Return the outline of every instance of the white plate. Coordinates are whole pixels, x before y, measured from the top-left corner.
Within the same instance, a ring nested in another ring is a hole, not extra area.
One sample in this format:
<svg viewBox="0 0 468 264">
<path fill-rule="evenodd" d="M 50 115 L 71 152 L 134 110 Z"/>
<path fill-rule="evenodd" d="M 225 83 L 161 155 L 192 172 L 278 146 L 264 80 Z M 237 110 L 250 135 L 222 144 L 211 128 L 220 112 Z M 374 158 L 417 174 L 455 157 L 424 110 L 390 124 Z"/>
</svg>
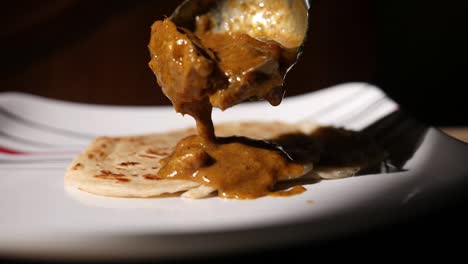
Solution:
<svg viewBox="0 0 468 264">
<path fill-rule="evenodd" d="M 134 199 L 101 197 L 75 190 L 65 190 L 63 183 L 64 170 L 71 160 L 95 135 L 120 135 L 146 133 L 190 126 L 194 124 L 190 118 L 175 114 L 170 107 L 110 107 L 68 103 L 17 93 L 2 93 L 0 97 L 0 146 L 16 150 L 25 150 L 29 155 L 0 154 L 0 256 L 25 256 L 51 258 L 76 258 L 80 259 L 127 257 L 179 257 L 273 246 L 308 239 L 330 239 L 338 235 L 404 217 L 409 209 L 415 211 L 425 209 L 421 202 L 443 194 L 462 181 L 468 170 L 464 164 L 468 149 L 465 144 L 449 138 L 434 129 L 429 130 L 418 150 L 405 166 L 406 171 L 394 173 L 370 175 L 337 180 L 324 181 L 306 186 L 307 191 L 301 195 L 285 198 L 266 197 L 254 200 L 241 201 L 216 198 L 189 200 L 178 198 Z M 238 106 L 225 112 L 214 111 L 215 122 L 231 120 L 280 120 L 292 122 L 308 119 L 327 124 L 343 125 L 349 128 L 360 129 L 398 108 L 373 86 L 353 82 L 311 94 L 286 99 L 279 107 L 273 108 L 264 103 L 251 103 Z M 352 113 L 362 113 L 358 117 Z M 27 144 L 30 139 L 35 144 Z"/>
</svg>

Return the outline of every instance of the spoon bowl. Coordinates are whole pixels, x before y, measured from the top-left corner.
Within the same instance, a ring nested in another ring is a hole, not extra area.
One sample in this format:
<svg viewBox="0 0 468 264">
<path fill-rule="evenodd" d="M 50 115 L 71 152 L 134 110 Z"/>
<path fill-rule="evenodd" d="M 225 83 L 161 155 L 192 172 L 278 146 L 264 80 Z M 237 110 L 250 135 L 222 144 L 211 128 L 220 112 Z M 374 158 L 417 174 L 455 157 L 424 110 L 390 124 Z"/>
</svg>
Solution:
<svg viewBox="0 0 468 264">
<path fill-rule="evenodd" d="M 306 36 L 308 25 L 308 16 L 309 4 L 307 0 L 203 0 L 186 0 L 179 5 L 171 16 L 171 20 L 177 25 L 188 29 L 192 31 L 195 29 L 195 23 L 200 16 L 208 13 L 214 22 L 214 31 L 221 33 L 245 33 L 255 38 L 262 39 L 270 39 L 275 41 L 287 48 L 301 48 L 304 42 Z"/>
</svg>

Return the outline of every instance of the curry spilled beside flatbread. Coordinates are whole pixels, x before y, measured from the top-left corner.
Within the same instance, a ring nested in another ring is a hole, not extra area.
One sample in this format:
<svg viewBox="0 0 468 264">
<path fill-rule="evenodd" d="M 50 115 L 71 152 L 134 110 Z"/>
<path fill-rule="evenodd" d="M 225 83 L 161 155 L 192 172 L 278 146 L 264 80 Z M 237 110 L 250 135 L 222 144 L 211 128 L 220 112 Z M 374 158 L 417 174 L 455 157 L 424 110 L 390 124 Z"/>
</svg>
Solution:
<svg viewBox="0 0 468 264">
<path fill-rule="evenodd" d="M 258 39 L 238 31 L 217 32 L 213 15 L 209 12 L 198 17 L 193 32 L 185 28 L 178 27 L 169 19 L 155 22 L 152 27 L 149 48 L 152 57 L 149 65 L 164 93 L 171 101 L 177 112 L 190 115 L 195 119 L 197 130 L 172 131 L 167 133 L 117 138 L 104 137 L 98 138 L 70 165 L 65 178 L 67 184 L 95 194 L 124 197 L 150 197 L 170 193 L 181 193 L 183 197 L 201 198 L 216 192 L 220 197 L 238 199 L 252 199 L 268 195 L 285 196 L 298 194 L 306 190 L 300 184 L 287 190 L 276 190 L 277 182 L 292 181 L 307 175 L 320 178 L 336 178 L 354 175 L 357 171 L 375 162 L 375 157 L 382 157 L 372 141 L 360 134 L 342 129 L 317 127 L 309 124 L 257 123 L 222 124 L 214 127 L 211 117 L 212 106 L 223 110 L 247 100 L 267 100 L 273 105 L 279 105 L 284 95 L 283 81 L 288 70 L 295 61 L 299 47 L 289 44 L 298 42 L 285 41 L 281 43 L 267 38 Z"/>
</svg>

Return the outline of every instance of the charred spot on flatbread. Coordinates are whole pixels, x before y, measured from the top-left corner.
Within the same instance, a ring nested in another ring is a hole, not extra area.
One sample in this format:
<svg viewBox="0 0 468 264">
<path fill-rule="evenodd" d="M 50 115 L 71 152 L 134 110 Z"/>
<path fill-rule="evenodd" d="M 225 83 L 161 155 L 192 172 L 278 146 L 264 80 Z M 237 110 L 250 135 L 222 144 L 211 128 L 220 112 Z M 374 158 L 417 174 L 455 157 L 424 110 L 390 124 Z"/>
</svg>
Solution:
<svg viewBox="0 0 468 264">
<path fill-rule="evenodd" d="M 101 170 L 101 173 L 97 175 L 93 176 L 96 178 L 108 180 L 117 180 L 115 181 L 119 183 L 132 181 L 126 177 L 125 176 L 124 174 L 119 173 L 115 173 L 108 170 Z"/>
</svg>

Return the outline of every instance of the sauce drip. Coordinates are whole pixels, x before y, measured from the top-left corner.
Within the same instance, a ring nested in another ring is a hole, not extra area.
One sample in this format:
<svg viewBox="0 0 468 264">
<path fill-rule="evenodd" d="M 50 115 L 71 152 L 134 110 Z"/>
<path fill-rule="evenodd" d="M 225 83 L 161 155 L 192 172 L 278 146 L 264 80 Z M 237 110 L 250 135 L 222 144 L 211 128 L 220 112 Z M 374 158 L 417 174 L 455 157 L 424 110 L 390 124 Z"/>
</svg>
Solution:
<svg viewBox="0 0 468 264">
<path fill-rule="evenodd" d="M 158 174 L 160 178 L 193 180 L 218 190 L 218 195 L 226 198 L 251 199 L 271 194 L 275 183 L 279 180 L 300 177 L 304 171 L 303 166 L 295 163 L 281 150 L 270 144 L 241 138 L 216 138 L 211 115 L 213 105 L 223 110 L 248 99 L 266 99 L 273 105 L 279 105 L 283 96 L 283 80 L 288 68 L 292 65 L 297 54 L 297 49 L 287 49 L 272 40 L 258 40 L 246 34 L 236 33 L 215 33 L 211 31 L 211 25 L 206 17 L 201 16 L 197 21 L 197 27 L 194 33 L 182 28 L 178 28 L 168 19 L 153 23 L 149 47 L 152 57 L 149 64 L 165 94 L 171 101 L 177 112 L 191 115 L 196 121 L 198 135 L 185 138 L 179 142 L 170 156 L 161 161 L 163 165 Z M 297 187 L 295 191 L 285 192 L 279 196 L 298 194 Z"/>
<path fill-rule="evenodd" d="M 300 194 L 306 191 L 306 188 L 302 186 L 298 185 L 297 185 L 287 190 L 282 190 L 273 192 L 270 194 L 271 196 L 280 197 L 285 197 Z"/>
</svg>

